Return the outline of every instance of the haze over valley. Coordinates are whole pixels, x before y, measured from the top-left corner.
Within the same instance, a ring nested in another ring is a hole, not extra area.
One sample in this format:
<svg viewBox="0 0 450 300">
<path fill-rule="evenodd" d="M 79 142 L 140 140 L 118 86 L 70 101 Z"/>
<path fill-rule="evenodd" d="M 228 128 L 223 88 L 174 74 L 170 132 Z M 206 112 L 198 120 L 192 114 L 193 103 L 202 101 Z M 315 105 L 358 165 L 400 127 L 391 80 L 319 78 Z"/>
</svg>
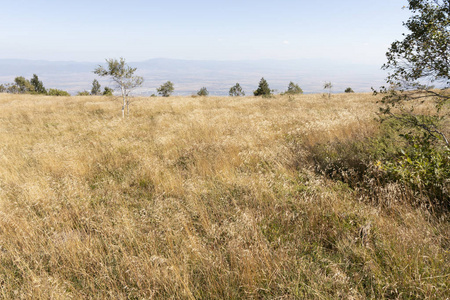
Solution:
<svg viewBox="0 0 450 300">
<path fill-rule="evenodd" d="M 137 68 L 136 74 L 144 77 L 144 85 L 133 92 L 133 95 L 147 96 L 156 93 L 156 88 L 165 82 L 170 80 L 175 84 L 175 90 L 174 95 L 192 95 L 203 86 L 207 88 L 211 95 L 227 95 L 230 87 L 239 82 L 248 96 L 257 88 L 259 80 L 263 77 L 268 81 L 270 88 L 279 93 L 285 91 L 290 81 L 298 83 L 305 93 L 323 93 L 323 82 L 332 82 L 333 86 L 332 92 L 336 93 L 343 92 L 345 88 L 350 87 L 356 92 L 369 92 L 371 88 L 382 86 L 387 73 L 381 70 L 379 64 L 351 64 L 321 59 L 272 60 L 249 60 L 231 61 L 209 60 L 186 60 L 157 58 L 143 61 L 129 62 L 130 66 Z M 13 82 L 15 77 L 20 76 L 29 78 L 36 73 L 46 86 L 65 90 L 74 95 L 79 91 L 90 90 L 93 79 L 98 79 L 103 86 L 113 87 L 112 83 L 107 79 L 99 77 L 92 72 L 99 64 L 104 64 L 104 61 L 92 62 L 58 61 L 11 59 L 0 59 L 0 84 Z"/>
</svg>

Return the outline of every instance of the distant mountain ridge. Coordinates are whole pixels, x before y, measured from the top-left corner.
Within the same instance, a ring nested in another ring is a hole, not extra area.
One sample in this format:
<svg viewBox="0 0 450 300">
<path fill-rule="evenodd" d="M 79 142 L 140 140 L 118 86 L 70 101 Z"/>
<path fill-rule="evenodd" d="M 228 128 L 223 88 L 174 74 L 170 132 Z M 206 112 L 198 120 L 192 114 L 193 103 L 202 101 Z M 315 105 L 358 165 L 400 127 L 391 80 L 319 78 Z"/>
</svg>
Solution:
<svg viewBox="0 0 450 300">
<path fill-rule="evenodd" d="M 348 64 L 317 59 L 281 60 L 249 60 L 237 61 L 189 60 L 156 58 L 144 61 L 128 62 L 130 66 L 137 67 L 137 74 L 144 77 L 144 85 L 135 91 L 134 95 L 149 95 L 156 92 L 156 88 L 168 80 L 172 81 L 175 86 L 175 95 L 188 95 L 194 93 L 204 86 L 208 89 L 211 95 L 227 95 L 230 87 L 239 81 L 247 95 L 251 95 L 257 86 L 262 76 L 268 81 L 271 88 L 281 92 L 286 90 L 290 81 L 298 83 L 305 93 L 318 93 L 323 92 L 323 83 L 329 81 L 333 83 L 333 92 L 343 92 L 345 88 L 350 87 L 357 92 L 368 92 L 372 86 L 377 87 L 384 84 L 385 72 L 380 70 L 380 66 L 376 65 Z M 93 79 L 98 79 L 103 86 L 112 86 L 108 79 L 98 77 L 92 72 L 101 62 L 49 61 L 42 60 L 0 59 L 0 83 L 12 82 L 16 76 L 23 76 L 30 79 L 33 74 L 38 75 L 46 87 L 66 90 L 73 94 L 83 90 L 90 90 Z"/>
</svg>

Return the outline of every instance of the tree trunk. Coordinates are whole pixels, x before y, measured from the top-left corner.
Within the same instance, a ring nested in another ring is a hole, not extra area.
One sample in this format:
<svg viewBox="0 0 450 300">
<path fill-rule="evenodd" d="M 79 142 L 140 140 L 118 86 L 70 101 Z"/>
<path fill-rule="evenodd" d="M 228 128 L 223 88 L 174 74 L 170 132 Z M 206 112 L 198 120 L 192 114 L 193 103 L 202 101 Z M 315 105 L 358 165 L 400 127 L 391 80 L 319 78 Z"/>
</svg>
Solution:
<svg viewBox="0 0 450 300">
<path fill-rule="evenodd" d="M 126 98 L 125 91 L 123 86 L 122 84 L 121 88 L 123 100 L 122 112 L 122 116 L 124 119 L 125 115 L 125 107 L 127 103 L 126 102 Z"/>
</svg>

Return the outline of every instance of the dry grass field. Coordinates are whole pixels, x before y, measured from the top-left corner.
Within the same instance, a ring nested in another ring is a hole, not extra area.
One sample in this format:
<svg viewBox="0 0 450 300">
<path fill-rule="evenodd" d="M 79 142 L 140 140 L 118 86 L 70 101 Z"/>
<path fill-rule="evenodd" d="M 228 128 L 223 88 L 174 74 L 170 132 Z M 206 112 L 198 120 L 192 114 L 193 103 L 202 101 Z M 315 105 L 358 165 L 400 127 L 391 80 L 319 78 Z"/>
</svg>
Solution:
<svg viewBox="0 0 450 300">
<path fill-rule="evenodd" d="M 346 184 L 328 179 L 316 172 L 310 157 L 315 145 L 336 141 L 364 139 L 377 133 L 376 98 L 369 94 L 338 94 L 328 98 L 321 95 L 279 96 L 274 98 L 182 97 L 133 99 L 130 118 L 121 119 L 120 102 L 108 97 L 59 97 L 0 94 L 0 297 L 4 299 L 375 299 L 448 299 L 450 295 L 450 228 L 448 218 L 437 218 L 422 209 L 410 206 L 388 190 L 376 201 L 370 201 Z"/>
</svg>

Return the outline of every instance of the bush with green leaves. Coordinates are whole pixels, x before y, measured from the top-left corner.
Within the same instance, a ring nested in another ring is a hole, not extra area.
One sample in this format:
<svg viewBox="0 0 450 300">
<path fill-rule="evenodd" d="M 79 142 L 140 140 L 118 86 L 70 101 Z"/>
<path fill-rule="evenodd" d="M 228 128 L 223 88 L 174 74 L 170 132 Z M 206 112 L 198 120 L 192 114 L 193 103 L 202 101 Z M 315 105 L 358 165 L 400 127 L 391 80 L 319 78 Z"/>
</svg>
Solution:
<svg viewBox="0 0 450 300">
<path fill-rule="evenodd" d="M 86 90 L 78 92 L 77 91 L 77 96 L 88 96 L 91 94 L 87 91 Z"/>
<path fill-rule="evenodd" d="M 288 88 L 286 92 L 283 94 L 294 95 L 303 94 L 303 90 L 299 87 L 299 85 L 291 81 L 288 86 Z"/>
<path fill-rule="evenodd" d="M 353 89 L 350 87 L 349 87 L 345 89 L 345 93 L 354 93 Z"/>
<path fill-rule="evenodd" d="M 269 85 L 267 81 L 263 78 L 261 78 L 257 90 L 254 91 L 254 96 L 260 96 L 267 97 L 271 97 L 273 92 L 269 87 Z"/>
<path fill-rule="evenodd" d="M 70 94 L 66 91 L 58 89 L 49 89 L 47 94 L 50 96 L 70 96 Z"/>
<path fill-rule="evenodd" d="M 158 94 L 162 96 L 163 97 L 168 97 L 172 94 L 174 90 L 174 86 L 172 82 L 171 81 L 167 81 L 158 88 L 157 89 Z"/>
<path fill-rule="evenodd" d="M 101 93 L 105 96 L 113 96 L 113 89 L 109 88 L 110 87 L 105 87 L 103 93 Z"/>
<path fill-rule="evenodd" d="M 34 87 L 29 80 L 28 80 L 22 76 L 19 76 L 14 79 L 14 82 L 17 87 L 19 93 L 27 93 L 34 92 Z"/>
<path fill-rule="evenodd" d="M 209 94 L 209 93 L 206 87 L 202 87 L 197 93 L 198 96 L 208 96 Z"/>
<path fill-rule="evenodd" d="M 229 96 L 235 97 L 244 96 L 245 96 L 245 93 L 239 83 L 236 83 L 235 85 L 230 88 L 229 92 Z"/>
</svg>

